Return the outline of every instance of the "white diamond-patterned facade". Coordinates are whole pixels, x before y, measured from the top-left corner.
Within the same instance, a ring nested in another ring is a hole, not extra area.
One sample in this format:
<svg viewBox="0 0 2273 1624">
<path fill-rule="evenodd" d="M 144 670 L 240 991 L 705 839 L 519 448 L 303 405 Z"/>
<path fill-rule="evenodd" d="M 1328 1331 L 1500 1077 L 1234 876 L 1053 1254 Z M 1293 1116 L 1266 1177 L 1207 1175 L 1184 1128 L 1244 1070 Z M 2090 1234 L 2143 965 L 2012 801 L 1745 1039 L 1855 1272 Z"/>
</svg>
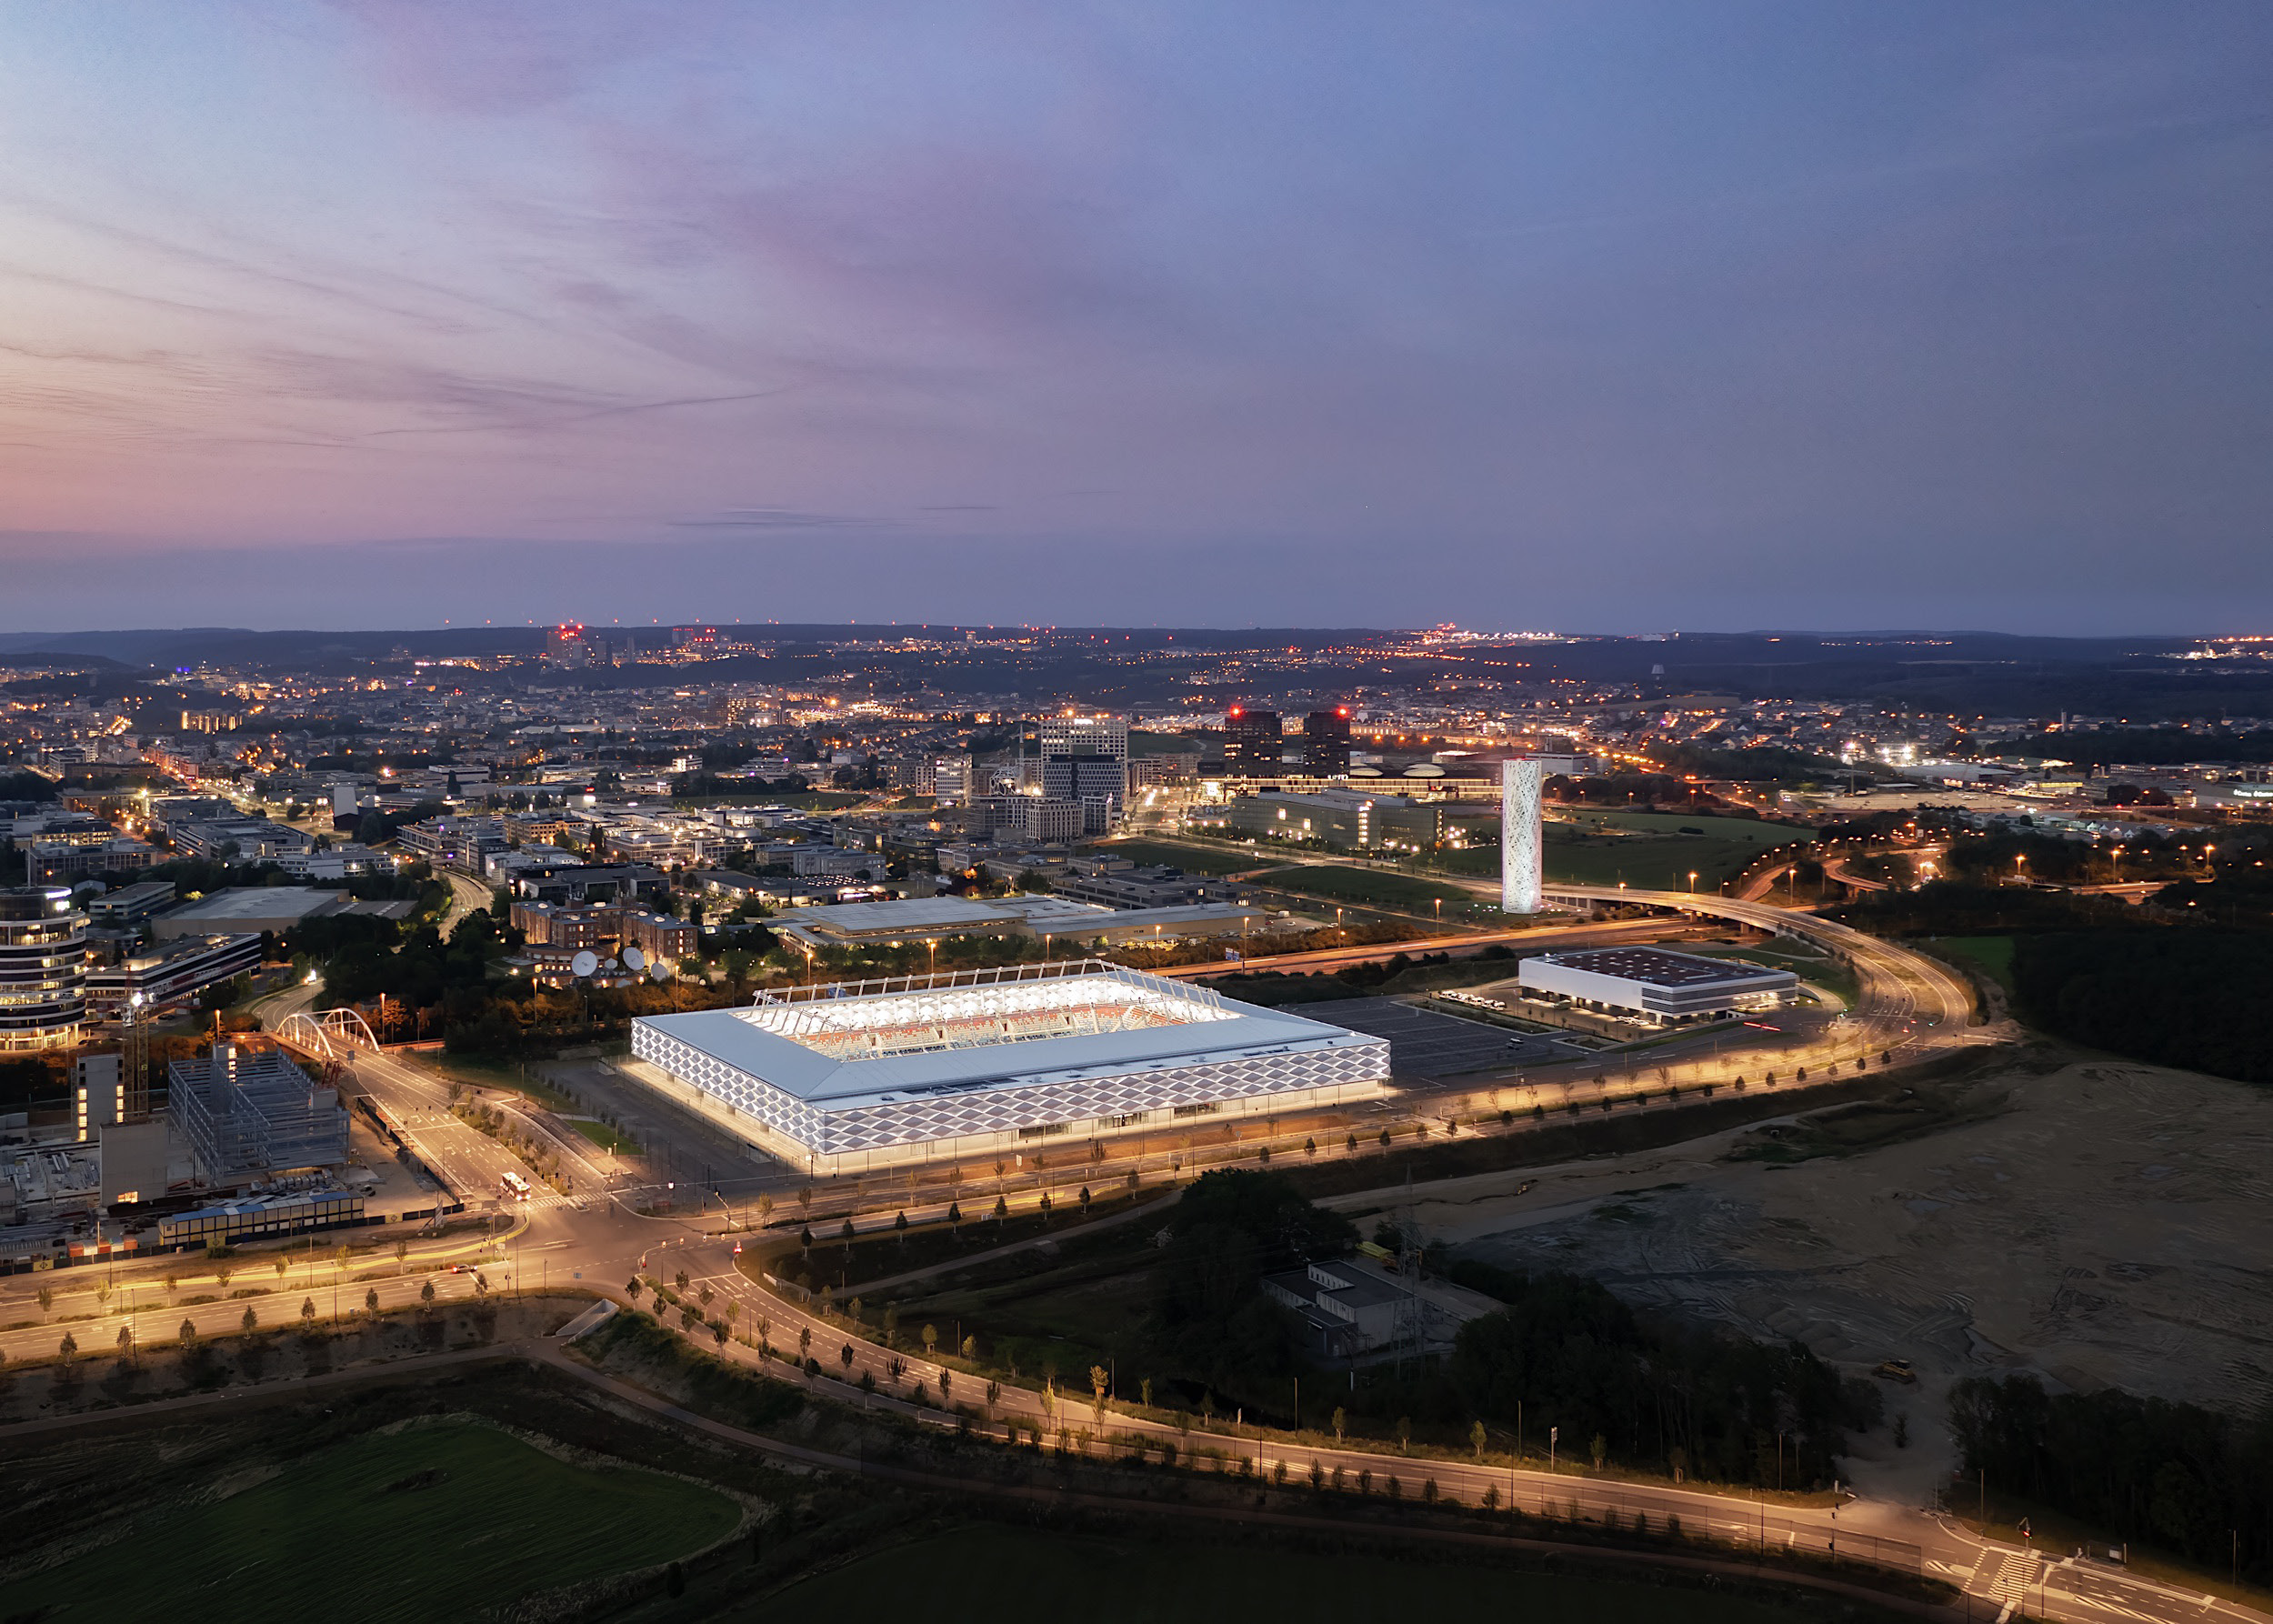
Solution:
<svg viewBox="0 0 2273 1624">
<path fill-rule="evenodd" d="M 997 1150 L 1041 1150 L 1061 1137 L 1084 1139 L 1375 1098 L 1390 1078 L 1386 1040 L 1094 960 L 794 990 L 747 1007 L 639 1018 L 633 1027 L 634 1073 L 732 1128 L 748 1141 L 816 1173 L 833 1173 Z"/>
<path fill-rule="evenodd" d="M 1543 910 L 1543 817 L 1544 764 L 1534 758 L 1509 758 L 1502 765 L 1502 850 L 1503 912 L 1532 916 Z"/>
</svg>

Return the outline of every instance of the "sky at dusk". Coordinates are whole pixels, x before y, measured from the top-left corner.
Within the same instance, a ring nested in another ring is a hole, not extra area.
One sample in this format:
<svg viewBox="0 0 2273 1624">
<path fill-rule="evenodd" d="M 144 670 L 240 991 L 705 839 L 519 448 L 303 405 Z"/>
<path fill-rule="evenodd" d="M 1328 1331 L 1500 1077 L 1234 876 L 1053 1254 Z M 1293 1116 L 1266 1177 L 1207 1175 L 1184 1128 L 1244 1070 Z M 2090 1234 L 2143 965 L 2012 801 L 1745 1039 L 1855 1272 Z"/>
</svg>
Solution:
<svg viewBox="0 0 2273 1624">
<path fill-rule="evenodd" d="M 208 4 L 0 0 L 0 630 L 183 625 L 396 627 L 563 618 L 1401 625 L 1553 629 L 1967 627 L 2045 632 L 2273 630 L 2273 6 L 2248 4 Z"/>
</svg>

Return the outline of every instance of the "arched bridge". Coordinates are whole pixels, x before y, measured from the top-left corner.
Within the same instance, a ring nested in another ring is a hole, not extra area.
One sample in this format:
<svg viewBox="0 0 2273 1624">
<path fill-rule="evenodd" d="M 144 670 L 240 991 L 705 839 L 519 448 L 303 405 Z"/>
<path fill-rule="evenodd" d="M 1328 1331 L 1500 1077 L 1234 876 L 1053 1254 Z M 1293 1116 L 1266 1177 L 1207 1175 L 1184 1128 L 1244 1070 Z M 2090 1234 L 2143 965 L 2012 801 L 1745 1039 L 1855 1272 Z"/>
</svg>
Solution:
<svg viewBox="0 0 2273 1624">
<path fill-rule="evenodd" d="M 328 1058 L 342 1058 L 359 1051 L 376 1052 L 380 1046 L 364 1017 L 353 1007 L 339 1007 L 318 1012 L 294 1012 L 274 1029 L 273 1036 L 280 1042 L 310 1055 Z"/>
</svg>

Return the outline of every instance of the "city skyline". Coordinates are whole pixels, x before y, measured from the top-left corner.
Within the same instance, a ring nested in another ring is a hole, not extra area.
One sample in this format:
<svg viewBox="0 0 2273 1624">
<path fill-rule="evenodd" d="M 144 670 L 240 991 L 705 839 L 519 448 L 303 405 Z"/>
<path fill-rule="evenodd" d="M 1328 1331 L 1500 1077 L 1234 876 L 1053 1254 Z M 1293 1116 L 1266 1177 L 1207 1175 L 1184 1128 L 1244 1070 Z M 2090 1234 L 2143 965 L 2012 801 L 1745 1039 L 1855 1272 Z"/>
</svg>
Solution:
<svg viewBox="0 0 2273 1624">
<path fill-rule="evenodd" d="M 1275 10 L 842 11 L 822 19 L 701 5 L 488 11 L 442 28 L 417 7 L 11 10 L 0 21 L 0 568 L 11 584 L 0 628 L 225 624 L 349 627 L 574 617 L 601 579 L 626 620 L 754 619 L 1664 628 L 1953 627 L 2068 633 L 2240 632 L 2268 589 L 2263 213 L 2229 206 L 2266 180 L 2268 19 L 2256 9 L 1651 7 L 1616 18 L 1556 6 L 1333 19 Z"/>
</svg>

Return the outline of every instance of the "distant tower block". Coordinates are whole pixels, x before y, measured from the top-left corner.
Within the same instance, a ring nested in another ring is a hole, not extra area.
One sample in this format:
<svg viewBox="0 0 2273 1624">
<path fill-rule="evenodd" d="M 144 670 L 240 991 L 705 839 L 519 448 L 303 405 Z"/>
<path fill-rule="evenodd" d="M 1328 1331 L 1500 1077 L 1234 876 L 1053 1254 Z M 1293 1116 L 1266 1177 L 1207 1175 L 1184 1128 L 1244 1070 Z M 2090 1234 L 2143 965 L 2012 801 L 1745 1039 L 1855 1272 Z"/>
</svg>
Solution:
<svg viewBox="0 0 2273 1624">
<path fill-rule="evenodd" d="M 1503 912 L 1530 916 L 1543 910 L 1542 796 L 1545 775 L 1542 762 L 1530 758 L 1511 758 L 1503 763 L 1502 857 Z"/>
</svg>

